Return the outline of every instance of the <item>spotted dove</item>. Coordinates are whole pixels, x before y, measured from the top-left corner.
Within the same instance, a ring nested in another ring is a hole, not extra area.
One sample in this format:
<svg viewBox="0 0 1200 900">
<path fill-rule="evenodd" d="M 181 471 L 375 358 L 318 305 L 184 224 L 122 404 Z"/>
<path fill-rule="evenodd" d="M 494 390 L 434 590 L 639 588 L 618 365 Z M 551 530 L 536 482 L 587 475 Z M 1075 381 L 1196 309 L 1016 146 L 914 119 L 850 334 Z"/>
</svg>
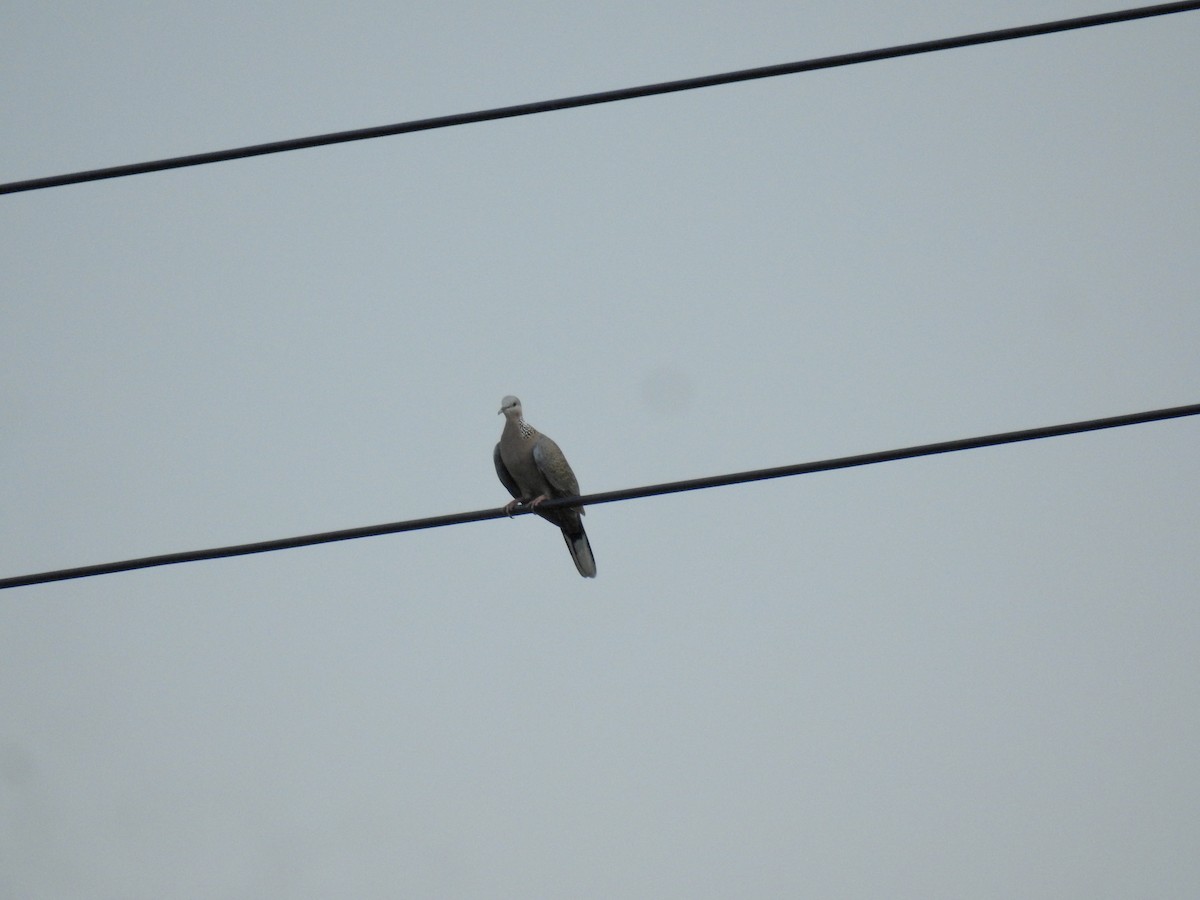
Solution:
<svg viewBox="0 0 1200 900">
<path fill-rule="evenodd" d="M 494 449 L 494 464 L 500 480 L 515 499 L 507 504 L 506 509 L 510 512 L 520 503 L 529 503 L 535 513 L 560 528 L 577 569 L 583 577 L 596 577 L 596 565 L 581 519 L 585 511 L 582 507 L 538 508 L 547 499 L 579 495 L 578 482 L 565 457 L 555 442 L 535 429 L 524 420 L 520 401 L 512 395 L 503 398 L 499 413 L 504 414 L 506 421 L 499 441 Z"/>
</svg>

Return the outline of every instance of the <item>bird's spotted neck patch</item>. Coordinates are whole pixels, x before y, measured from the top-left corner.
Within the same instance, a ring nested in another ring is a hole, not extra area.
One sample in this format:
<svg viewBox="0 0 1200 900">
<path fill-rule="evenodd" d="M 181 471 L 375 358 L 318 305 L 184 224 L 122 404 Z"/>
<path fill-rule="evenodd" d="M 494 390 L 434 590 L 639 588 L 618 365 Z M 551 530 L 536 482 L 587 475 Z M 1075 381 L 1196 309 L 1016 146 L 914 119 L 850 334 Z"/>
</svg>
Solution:
<svg viewBox="0 0 1200 900">
<path fill-rule="evenodd" d="M 529 439 L 534 434 L 534 430 L 522 417 L 517 419 L 517 426 L 522 438 Z"/>
</svg>

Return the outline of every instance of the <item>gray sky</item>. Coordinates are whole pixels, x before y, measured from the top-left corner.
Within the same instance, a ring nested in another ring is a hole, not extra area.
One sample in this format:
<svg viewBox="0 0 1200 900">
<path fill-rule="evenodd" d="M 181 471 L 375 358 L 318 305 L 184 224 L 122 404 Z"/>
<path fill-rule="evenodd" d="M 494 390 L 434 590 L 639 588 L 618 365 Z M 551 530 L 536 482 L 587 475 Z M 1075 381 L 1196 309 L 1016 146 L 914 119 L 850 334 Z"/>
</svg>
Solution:
<svg viewBox="0 0 1200 900">
<path fill-rule="evenodd" d="M 1200 629 L 1196 420 L 1181 421 L 592 508 L 586 520 L 600 577 L 580 579 L 557 532 L 533 516 L 13 590 L 0 594 L 0 896 L 17 898 L 310 897 L 1195 897 L 1200 890 Z M 0 576 L 496 506 L 508 499 L 490 462 L 504 393 L 521 396 L 529 420 L 559 441 L 589 492 L 1189 403 L 1200 399 L 1198 14 L 1192 14 L 605 106 L 4 197 L 0 203 L 0 370 L 5 424 L 0 465 Z M 7 181 L 768 64 L 1107 10 L 1115 3 L 1003 3 L 512 4 L 14 4 L 0 12 L 0 180 Z"/>
</svg>

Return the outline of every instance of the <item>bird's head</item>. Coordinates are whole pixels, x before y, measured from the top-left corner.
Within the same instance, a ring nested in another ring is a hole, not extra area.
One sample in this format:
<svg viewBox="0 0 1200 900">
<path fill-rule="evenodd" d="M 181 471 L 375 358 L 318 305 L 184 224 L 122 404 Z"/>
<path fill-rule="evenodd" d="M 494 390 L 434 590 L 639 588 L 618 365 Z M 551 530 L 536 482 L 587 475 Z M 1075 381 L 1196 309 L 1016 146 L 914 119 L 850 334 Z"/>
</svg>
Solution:
<svg viewBox="0 0 1200 900">
<path fill-rule="evenodd" d="M 498 414 L 503 414 L 510 419 L 517 419 L 521 418 L 522 412 L 521 402 L 516 396 L 508 395 L 503 398 Z"/>
</svg>

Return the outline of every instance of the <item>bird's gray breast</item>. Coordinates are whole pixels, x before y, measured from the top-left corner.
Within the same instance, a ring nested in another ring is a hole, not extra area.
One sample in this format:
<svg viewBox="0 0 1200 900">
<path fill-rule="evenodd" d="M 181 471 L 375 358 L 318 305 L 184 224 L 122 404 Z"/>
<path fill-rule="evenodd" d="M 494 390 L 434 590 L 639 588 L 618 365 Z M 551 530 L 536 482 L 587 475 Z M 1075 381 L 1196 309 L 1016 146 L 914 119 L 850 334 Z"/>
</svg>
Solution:
<svg viewBox="0 0 1200 900">
<path fill-rule="evenodd" d="M 549 485 L 538 467 L 533 454 L 533 440 L 519 438 L 508 446 L 501 445 L 501 459 L 523 494 L 533 496 L 549 493 Z"/>
</svg>

